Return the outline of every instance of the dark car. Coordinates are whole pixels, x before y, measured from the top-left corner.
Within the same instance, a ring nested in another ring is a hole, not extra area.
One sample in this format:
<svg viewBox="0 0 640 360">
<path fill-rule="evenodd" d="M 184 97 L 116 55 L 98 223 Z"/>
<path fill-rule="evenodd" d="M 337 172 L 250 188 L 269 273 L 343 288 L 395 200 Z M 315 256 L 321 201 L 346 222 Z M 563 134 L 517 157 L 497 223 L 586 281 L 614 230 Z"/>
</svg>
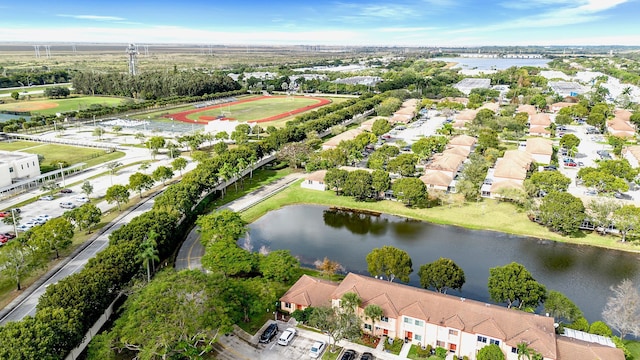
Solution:
<svg viewBox="0 0 640 360">
<path fill-rule="evenodd" d="M 356 352 L 353 350 L 346 350 L 343 354 L 340 360 L 354 360 L 356 356 Z"/>
<path fill-rule="evenodd" d="M 276 335 L 278 331 L 278 328 L 276 323 L 271 323 L 264 331 L 261 335 L 259 341 L 261 343 L 269 343 Z"/>
<path fill-rule="evenodd" d="M 614 195 L 615 198 L 625 200 L 630 200 L 634 199 L 630 195 L 625 193 L 615 192 Z"/>
<path fill-rule="evenodd" d="M 554 165 L 547 165 L 549 166 L 544 166 L 543 170 L 544 169 L 546 171 L 557 171 L 557 167 Z"/>
<path fill-rule="evenodd" d="M 5 238 L 12 239 L 16 237 L 17 236 L 13 233 L 12 233 L 6 232 L 8 233 L 3 233 L 2 236 L 7 237 Z"/>
<path fill-rule="evenodd" d="M 65 188 L 66 189 L 62 189 L 61 188 L 60 193 L 69 194 L 67 193 L 72 193 L 73 191 L 71 189 Z"/>
<path fill-rule="evenodd" d="M 371 353 L 367 352 L 365 352 L 361 355 L 360 360 L 373 360 L 374 358 L 374 357 Z"/>
</svg>

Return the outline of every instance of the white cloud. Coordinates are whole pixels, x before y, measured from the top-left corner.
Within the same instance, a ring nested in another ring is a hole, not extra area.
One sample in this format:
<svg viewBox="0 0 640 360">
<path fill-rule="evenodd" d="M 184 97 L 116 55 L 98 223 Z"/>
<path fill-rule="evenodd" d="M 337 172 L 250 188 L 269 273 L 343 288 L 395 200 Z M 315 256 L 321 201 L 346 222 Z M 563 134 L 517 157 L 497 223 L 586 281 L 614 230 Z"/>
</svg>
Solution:
<svg viewBox="0 0 640 360">
<path fill-rule="evenodd" d="M 105 21 L 123 21 L 127 19 L 125 18 L 112 16 L 90 15 L 79 15 L 63 14 L 59 14 L 56 16 L 73 18 L 83 20 Z"/>
</svg>

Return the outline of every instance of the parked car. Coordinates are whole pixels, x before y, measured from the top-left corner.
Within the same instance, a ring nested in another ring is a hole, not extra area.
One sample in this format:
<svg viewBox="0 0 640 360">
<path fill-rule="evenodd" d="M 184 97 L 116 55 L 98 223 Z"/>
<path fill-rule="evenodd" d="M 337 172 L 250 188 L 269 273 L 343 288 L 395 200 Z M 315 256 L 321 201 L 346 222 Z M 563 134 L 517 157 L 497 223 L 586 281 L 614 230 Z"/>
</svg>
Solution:
<svg viewBox="0 0 640 360">
<path fill-rule="evenodd" d="M 631 195 L 625 193 L 615 192 L 614 195 L 615 198 L 625 200 L 631 200 L 633 199 Z"/>
<path fill-rule="evenodd" d="M 50 201 L 54 200 L 54 197 L 50 195 L 44 195 L 46 196 L 42 196 L 38 199 L 43 200 Z"/>
<path fill-rule="evenodd" d="M 52 218 L 47 214 L 41 214 L 37 216 L 38 219 L 42 219 L 46 221 L 50 220 Z"/>
<path fill-rule="evenodd" d="M 46 221 L 46 220 L 38 218 L 37 218 L 30 219 L 29 223 L 33 223 L 37 225 L 41 225 L 45 223 Z"/>
<path fill-rule="evenodd" d="M 276 336 L 278 329 L 277 324 L 275 323 L 271 323 L 264 331 L 261 335 L 259 341 L 261 343 L 268 343 Z"/>
<path fill-rule="evenodd" d="M 3 233 L 2 235 L 7 238 L 10 239 L 12 239 L 16 237 L 17 236 L 13 233 L 12 233 L 6 232 L 8 233 Z"/>
<path fill-rule="evenodd" d="M 566 126 L 562 125 L 558 125 L 556 129 L 559 131 L 565 131 L 567 130 Z"/>
<path fill-rule="evenodd" d="M 356 356 L 356 352 L 354 350 L 348 349 L 350 350 L 347 350 L 343 353 L 341 358 L 339 359 L 342 360 L 354 360 Z"/>
<path fill-rule="evenodd" d="M 545 171 L 557 171 L 557 167 L 554 165 L 546 165 L 548 166 L 544 166 L 543 169 Z"/>
<path fill-rule="evenodd" d="M 361 355 L 360 360 L 374 360 L 374 357 L 372 353 L 368 352 L 365 352 Z"/>
<path fill-rule="evenodd" d="M 73 209 L 77 206 L 76 205 L 70 202 L 62 202 L 59 204 L 61 208 L 68 209 Z"/>
<path fill-rule="evenodd" d="M 593 189 L 588 189 L 584 191 L 584 194 L 588 196 L 597 196 L 598 194 L 597 190 Z"/>
<path fill-rule="evenodd" d="M 86 203 L 90 202 L 90 199 L 88 197 L 84 196 L 79 196 L 75 199 L 77 202 Z"/>
<path fill-rule="evenodd" d="M 9 241 L 9 238 L 6 237 L 2 235 L 0 235 L 0 244 L 4 244 Z"/>
<path fill-rule="evenodd" d="M 570 167 L 577 167 L 577 163 L 575 162 L 565 162 L 565 166 Z"/>
<path fill-rule="evenodd" d="M 66 188 L 65 189 L 61 189 L 60 192 L 61 193 L 66 194 L 74 192 L 70 189 Z"/>
<path fill-rule="evenodd" d="M 296 331 L 295 328 L 287 328 L 281 335 L 278 340 L 277 343 L 279 345 L 287 346 L 293 339 L 296 335 Z"/>
<path fill-rule="evenodd" d="M 326 343 L 323 341 L 317 341 L 312 344 L 309 354 L 310 358 L 319 358 L 322 354 L 326 347 Z"/>
<path fill-rule="evenodd" d="M 0 218 L 2 218 L 10 216 L 11 213 L 8 211 L 1 211 L 0 214 Z"/>
</svg>

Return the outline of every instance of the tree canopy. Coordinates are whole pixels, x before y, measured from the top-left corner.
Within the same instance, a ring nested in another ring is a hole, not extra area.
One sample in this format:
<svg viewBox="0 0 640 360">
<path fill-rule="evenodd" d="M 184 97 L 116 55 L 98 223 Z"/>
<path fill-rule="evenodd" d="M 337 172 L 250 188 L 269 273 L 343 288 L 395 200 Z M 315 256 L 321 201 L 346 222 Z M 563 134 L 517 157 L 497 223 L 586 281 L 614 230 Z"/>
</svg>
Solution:
<svg viewBox="0 0 640 360">
<path fill-rule="evenodd" d="M 421 286 L 424 288 L 433 288 L 437 291 L 445 294 L 448 289 L 460 290 L 465 282 L 465 276 L 464 272 L 453 260 L 445 258 L 440 258 L 434 262 L 427 264 L 421 265 L 419 272 Z"/>
<path fill-rule="evenodd" d="M 525 310 L 534 309 L 539 305 L 544 302 L 547 296 L 545 286 L 538 283 L 524 266 L 517 263 L 513 262 L 504 266 L 491 268 L 488 283 L 489 292 L 491 299 L 497 302 L 506 302 L 509 309 L 516 304 L 518 309 Z"/>
<path fill-rule="evenodd" d="M 413 272 L 411 259 L 406 251 L 390 246 L 384 246 L 381 248 L 375 248 L 367 255 L 366 259 L 369 273 L 374 276 L 385 276 L 391 282 L 396 278 L 405 283 L 409 282 L 409 275 Z"/>
</svg>

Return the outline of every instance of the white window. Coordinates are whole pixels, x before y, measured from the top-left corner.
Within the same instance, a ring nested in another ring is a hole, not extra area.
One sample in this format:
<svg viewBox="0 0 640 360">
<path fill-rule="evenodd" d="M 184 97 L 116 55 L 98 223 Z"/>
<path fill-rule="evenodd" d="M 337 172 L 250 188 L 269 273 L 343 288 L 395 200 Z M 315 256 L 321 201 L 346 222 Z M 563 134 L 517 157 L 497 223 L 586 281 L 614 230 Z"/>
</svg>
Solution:
<svg viewBox="0 0 640 360">
<path fill-rule="evenodd" d="M 487 338 L 483 336 L 477 336 L 477 341 L 482 343 L 486 343 L 487 342 Z"/>
<path fill-rule="evenodd" d="M 418 341 L 422 341 L 422 336 L 417 334 L 415 334 L 414 337 L 415 340 Z"/>
<path fill-rule="evenodd" d="M 404 323 L 410 324 L 412 323 L 412 319 L 407 317 L 404 318 Z"/>
<path fill-rule="evenodd" d="M 449 335 L 453 335 L 456 336 L 458 335 L 458 331 L 456 330 L 450 329 L 449 331 Z"/>
<path fill-rule="evenodd" d="M 417 318 L 414 323 L 417 326 L 422 327 L 424 324 L 425 323 L 421 320 L 417 320 Z"/>
<path fill-rule="evenodd" d="M 291 308 L 291 303 L 285 302 L 285 308 Z"/>
<path fill-rule="evenodd" d="M 490 344 L 494 344 L 499 346 L 500 345 L 500 341 L 499 340 L 491 339 L 490 342 Z"/>
<path fill-rule="evenodd" d="M 384 322 L 389 322 L 389 318 L 384 316 L 381 316 L 381 321 Z"/>
</svg>

